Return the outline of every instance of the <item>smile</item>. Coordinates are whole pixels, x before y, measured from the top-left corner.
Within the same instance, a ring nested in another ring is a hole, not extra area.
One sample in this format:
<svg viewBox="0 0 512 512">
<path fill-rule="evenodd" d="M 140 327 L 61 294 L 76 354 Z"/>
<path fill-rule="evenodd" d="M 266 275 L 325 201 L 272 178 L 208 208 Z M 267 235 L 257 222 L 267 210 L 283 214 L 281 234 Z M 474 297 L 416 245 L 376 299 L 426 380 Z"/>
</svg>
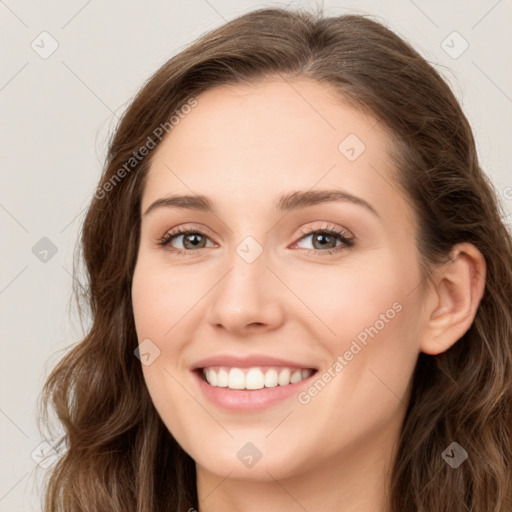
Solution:
<svg viewBox="0 0 512 512">
<path fill-rule="evenodd" d="M 231 389 L 234 390 L 257 390 L 265 388 L 273 388 L 279 386 L 286 386 L 297 383 L 307 378 L 312 374 L 314 370 L 306 368 L 300 369 L 289 367 L 262 367 L 242 368 L 222 366 L 214 366 L 202 369 L 202 373 L 206 381 L 211 386 Z"/>
<path fill-rule="evenodd" d="M 224 353 L 204 358 L 195 362 L 190 368 L 193 382 L 205 399 L 213 405 L 225 411 L 242 412 L 256 411 L 272 407 L 291 399 L 308 386 L 318 371 L 318 366 L 311 366 L 303 361 L 314 361 L 310 355 L 304 355 L 302 362 L 298 360 L 285 359 L 267 354 L 234 354 Z"/>
</svg>

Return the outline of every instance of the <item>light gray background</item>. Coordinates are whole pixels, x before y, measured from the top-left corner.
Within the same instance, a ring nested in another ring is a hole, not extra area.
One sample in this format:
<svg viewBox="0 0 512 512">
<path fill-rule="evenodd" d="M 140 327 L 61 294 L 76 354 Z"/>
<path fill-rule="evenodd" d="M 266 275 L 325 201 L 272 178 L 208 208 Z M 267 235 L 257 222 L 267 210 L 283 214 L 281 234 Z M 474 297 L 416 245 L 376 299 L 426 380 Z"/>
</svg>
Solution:
<svg viewBox="0 0 512 512">
<path fill-rule="evenodd" d="M 199 35 L 252 8 L 275 5 L 316 5 L 316 1 L 267 2 L 224 0 L 157 1 L 127 0 L 105 1 L 91 0 L 32 2 L 24 0 L 0 0 L 0 40 L 1 170 L 0 214 L 1 228 L 0 308 L 2 323 L 2 356 L 0 360 L 0 512 L 40 511 L 39 477 L 35 472 L 43 454 L 52 455 L 51 447 L 44 445 L 35 424 L 36 400 L 47 375 L 64 351 L 82 337 L 79 323 L 69 308 L 73 250 L 87 205 L 101 172 L 107 138 L 128 101 L 153 71 Z M 493 180 L 503 202 L 507 224 L 512 210 L 511 132 L 512 118 L 512 72 L 511 0 L 452 1 L 400 0 L 374 1 L 337 1 L 324 1 L 325 12 L 330 15 L 352 12 L 373 14 L 414 45 L 444 75 L 460 99 L 474 129 L 482 165 Z M 45 236 L 58 248 L 55 255 L 33 252 L 32 248 Z M 51 49 L 52 39 L 59 45 L 51 56 L 43 54 Z M 470 47 L 455 59 L 466 40 Z M 450 35 L 456 30 L 463 39 Z M 52 36 L 39 36 L 44 30 Z"/>
</svg>

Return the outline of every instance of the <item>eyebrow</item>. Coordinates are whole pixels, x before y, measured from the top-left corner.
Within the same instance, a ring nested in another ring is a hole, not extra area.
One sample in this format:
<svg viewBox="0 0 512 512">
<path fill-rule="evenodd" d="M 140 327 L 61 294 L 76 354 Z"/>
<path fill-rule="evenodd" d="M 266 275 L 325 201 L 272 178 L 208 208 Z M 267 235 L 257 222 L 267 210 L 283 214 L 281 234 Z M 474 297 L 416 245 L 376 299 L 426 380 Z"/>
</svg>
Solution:
<svg viewBox="0 0 512 512">
<path fill-rule="evenodd" d="M 378 217 L 381 217 L 373 206 L 363 199 L 345 191 L 344 190 L 320 190 L 296 191 L 285 194 L 279 197 L 275 205 L 276 212 L 285 213 L 327 202 L 349 202 L 363 207 Z M 157 208 L 166 207 L 172 207 L 180 209 L 187 209 L 213 213 L 216 211 L 215 204 L 208 197 L 201 195 L 174 195 L 158 199 L 151 204 L 143 214 L 146 215 Z"/>
</svg>

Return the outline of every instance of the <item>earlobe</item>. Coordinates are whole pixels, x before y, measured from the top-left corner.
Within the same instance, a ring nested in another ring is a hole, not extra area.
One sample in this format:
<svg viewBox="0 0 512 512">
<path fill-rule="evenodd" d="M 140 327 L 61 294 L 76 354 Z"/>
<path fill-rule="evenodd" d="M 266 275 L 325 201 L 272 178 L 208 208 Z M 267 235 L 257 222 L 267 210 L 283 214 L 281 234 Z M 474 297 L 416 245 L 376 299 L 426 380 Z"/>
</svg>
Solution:
<svg viewBox="0 0 512 512">
<path fill-rule="evenodd" d="M 424 335 L 420 344 L 420 350 L 425 353 L 433 355 L 446 351 L 464 335 L 470 327 L 474 319 L 485 289 L 486 264 L 483 255 L 473 244 L 467 243 L 456 244 L 452 250 L 450 261 L 436 269 L 432 280 L 434 284 L 429 293 L 429 307 L 426 312 Z"/>
</svg>

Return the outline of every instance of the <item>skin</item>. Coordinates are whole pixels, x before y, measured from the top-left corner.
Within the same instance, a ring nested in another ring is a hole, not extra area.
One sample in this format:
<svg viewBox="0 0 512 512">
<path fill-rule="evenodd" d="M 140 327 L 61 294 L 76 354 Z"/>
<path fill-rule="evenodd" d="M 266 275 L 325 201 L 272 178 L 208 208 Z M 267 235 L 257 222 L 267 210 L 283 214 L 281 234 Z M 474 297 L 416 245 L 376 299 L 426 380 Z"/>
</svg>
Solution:
<svg viewBox="0 0 512 512">
<path fill-rule="evenodd" d="M 430 277 L 431 286 L 423 287 L 415 238 L 417 221 L 403 193 L 394 182 L 390 140 L 382 125 L 333 95 L 326 86 L 302 78 L 289 83 L 278 78 L 249 85 L 232 85 L 213 88 L 198 96 L 198 104 L 173 130 L 154 153 L 141 205 L 141 238 L 132 291 L 133 307 L 139 341 L 149 338 L 161 354 L 142 370 L 153 403 L 171 433 L 196 462 L 200 511 L 333 511 L 388 510 L 386 499 L 390 465 L 396 454 L 399 431 L 406 409 L 414 366 L 420 351 L 436 354 L 448 349 L 470 327 L 483 292 L 486 265 L 482 256 L 471 244 L 459 244 L 453 249 L 454 262 L 438 267 Z M 353 340 L 397 302 L 402 307 L 324 388 L 305 405 L 294 396 L 263 410 L 240 413 L 226 411 L 206 400 L 189 370 L 197 360 L 219 354 L 261 354 L 298 361 L 325 372 L 350 348 Z M 283 192 L 337 188 L 366 200 L 379 214 L 349 201 L 327 202 L 282 214 L 273 209 L 274 202 Z M 203 194 L 216 203 L 216 213 L 162 207 L 143 214 L 154 201 L 171 194 Z M 341 228 L 355 240 L 354 245 L 330 254 L 307 233 L 327 227 Z M 158 246 L 158 240 L 178 225 L 205 232 L 207 243 L 198 249 L 178 235 L 169 247 Z M 264 251 L 250 264 L 236 253 L 237 246 L 250 234 Z M 337 147 L 350 134 L 355 134 L 367 148 L 352 162 Z M 252 468 L 241 463 L 236 453 L 249 441 L 263 454 Z M 188 256 L 170 252 L 171 248 L 188 249 Z"/>
</svg>

